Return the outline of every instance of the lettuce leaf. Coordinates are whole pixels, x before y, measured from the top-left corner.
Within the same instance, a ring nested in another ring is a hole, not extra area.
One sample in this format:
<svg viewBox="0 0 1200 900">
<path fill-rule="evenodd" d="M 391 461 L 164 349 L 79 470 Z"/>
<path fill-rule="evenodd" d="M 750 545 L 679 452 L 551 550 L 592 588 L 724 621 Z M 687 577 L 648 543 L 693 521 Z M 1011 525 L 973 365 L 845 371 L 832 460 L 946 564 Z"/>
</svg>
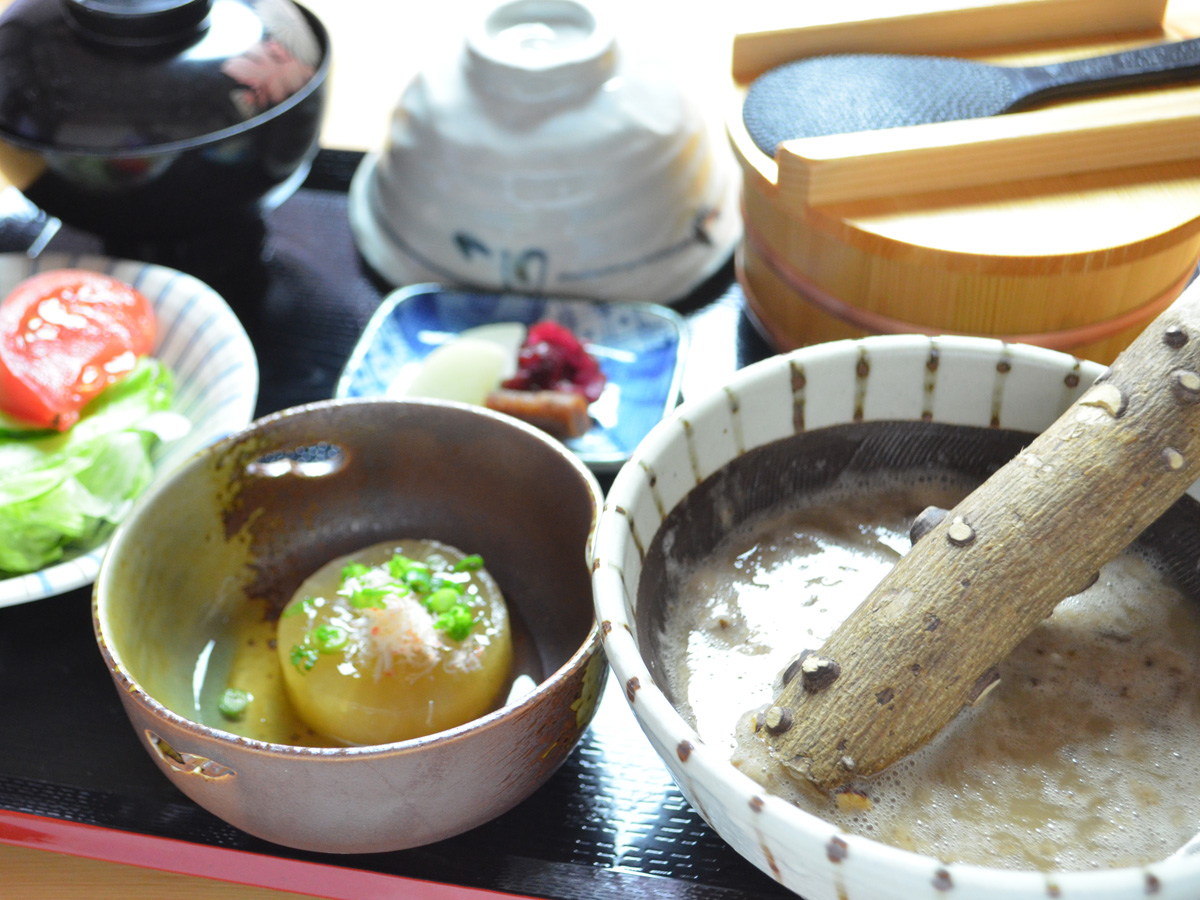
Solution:
<svg viewBox="0 0 1200 900">
<path fill-rule="evenodd" d="M 183 417 L 169 413 L 174 391 L 173 377 L 167 367 L 155 359 L 143 358 L 125 378 L 107 388 L 86 407 L 80 420 L 65 433 L 38 433 L 0 438 L 0 573 L 12 575 L 35 571 L 61 559 L 66 551 L 96 543 L 126 514 L 134 499 L 149 485 L 154 473 L 151 454 L 164 430 L 164 415 L 174 417 L 176 426 Z"/>
</svg>

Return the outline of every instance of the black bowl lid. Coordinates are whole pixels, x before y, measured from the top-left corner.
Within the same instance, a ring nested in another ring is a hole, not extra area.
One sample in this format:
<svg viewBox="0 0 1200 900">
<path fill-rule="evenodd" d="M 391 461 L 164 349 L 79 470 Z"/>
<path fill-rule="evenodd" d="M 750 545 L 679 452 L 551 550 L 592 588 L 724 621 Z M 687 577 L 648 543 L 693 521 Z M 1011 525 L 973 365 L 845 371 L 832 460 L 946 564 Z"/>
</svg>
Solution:
<svg viewBox="0 0 1200 900">
<path fill-rule="evenodd" d="M 0 136 L 20 145 L 64 151 L 132 155 L 141 150 L 194 141 L 241 127 L 287 104 L 295 95 L 307 93 L 323 68 L 327 52 L 324 33 L 290 0 L 16 0 L 0 19 Z"/>
<path fill-rule="evenodd" d="M 184 39 L 198 30 L 211 11 L 213 0 L 66 0 L 65 8 L 83 33 L 96 40 L 120 43 L 172 42 Z"/>
</svg>

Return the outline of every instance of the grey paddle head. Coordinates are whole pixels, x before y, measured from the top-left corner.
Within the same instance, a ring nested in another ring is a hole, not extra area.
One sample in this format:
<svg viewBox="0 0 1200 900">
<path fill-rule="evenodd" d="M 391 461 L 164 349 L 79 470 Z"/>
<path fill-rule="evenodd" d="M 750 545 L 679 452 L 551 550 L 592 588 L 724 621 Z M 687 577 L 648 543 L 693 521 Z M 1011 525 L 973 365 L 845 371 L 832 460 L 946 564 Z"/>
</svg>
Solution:
<svg viewBox="0 0 1200 900">
<path fill-rule="evenodd" d="M 850 54 L 813 57 L 782 65 L 765 73 L 752 83 L 743 106 L 744 125 L 758 149 L 773 157 L 777 146 L 783 140 L 988 116 L 1002 112 L 1017 99 L 1012 80 L 997 67 L 954 58 L 871 54 Z"/>
<path fill-rule="evenodd" d="M 1086 95 L 1112 88 L 1177 83 L 1200 78 L 1200 39 L 1158 43 L 1122 52 L 1038 66 L 1008 67 L 944 57 L 875 54 L 848 54 L 813 57 L 779 66 L 756 79 L 747 93 L 743 113 L 746 128 L 759 149 L 773 157 L 778 143 L 790 139 L 983 117 L 1026 108 L 1031 101 Z"/>
</svg>

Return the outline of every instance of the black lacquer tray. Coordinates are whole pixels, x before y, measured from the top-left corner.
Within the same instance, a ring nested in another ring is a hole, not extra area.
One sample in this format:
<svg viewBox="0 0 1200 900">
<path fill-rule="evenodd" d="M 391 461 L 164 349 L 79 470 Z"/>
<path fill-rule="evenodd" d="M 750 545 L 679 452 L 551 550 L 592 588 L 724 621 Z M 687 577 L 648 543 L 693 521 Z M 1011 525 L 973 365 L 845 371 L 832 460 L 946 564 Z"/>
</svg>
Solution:
<svg viewBox="0 0 1200 900">
<path fill-rule="evenodd" d="M 386 854 L 341 857 L 292 851 L 251 837 L 198 808 L 159 773 L 133 734 L 96 648 L 91 627 L 89 589 L 0 610 L 0 841 L 346 900 L 378 896 L 453 898 L 489 893 L 574 900 L 661 898 L 785 897 L 793 896 L 731 850 L 685 801 L 637 725 L 611 678 L 596 720 L 575 752 L 544 788 L 509 813 L 469 833 L 432 846 Z M 17 202 L 0 208 L 0 252 L 93 252 L 157 262 L 190 272 L 219 290 L 241 318 L 257 350 L 261 374 L 258 415 L 329 397 L 350 351 L 388 288 L 372 275 L 356 252 L 347 224 L 345 191 L 360 154 L 323 150 L 304 188 L 260 222 L 241 223 L 237 234 L 176 246 L 107 246 L 92 235 L 48 227 L 45 217 Z M 770 351 L 747 316 L 731 263 L 674 308 L 688 320 L 693 361 L 684 376 L 683 393 L 703 390 Z"/>
</svg>

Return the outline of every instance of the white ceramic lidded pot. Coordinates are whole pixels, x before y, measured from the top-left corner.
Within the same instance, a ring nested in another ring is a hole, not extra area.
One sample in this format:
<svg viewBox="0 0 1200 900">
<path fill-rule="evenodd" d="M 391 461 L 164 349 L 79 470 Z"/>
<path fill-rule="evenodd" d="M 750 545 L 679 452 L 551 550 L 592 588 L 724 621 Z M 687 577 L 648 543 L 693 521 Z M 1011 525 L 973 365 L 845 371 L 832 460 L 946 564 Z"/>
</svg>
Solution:
<svg viewBox="0 0 1200 900">
<path fill-rule="evenodd" d="M 715 152 L 708 123 L 682 91 L 650 61 L 627 58 L 602 16 L 576 0 L 514 0 L 491 9 L 466 34 L 460 53 L 427 68 L 410 83 L 395 110 L 386 148 L 366 158 L 356 174 L 350 196 L 350 223 L 359 249 L 373 269 L 397 284 L 433 280 L 503 290 L 660 302 L 683 297 L 727 260 L 741 232 L 736 180 L 725 156 Z"/>
</svg>

